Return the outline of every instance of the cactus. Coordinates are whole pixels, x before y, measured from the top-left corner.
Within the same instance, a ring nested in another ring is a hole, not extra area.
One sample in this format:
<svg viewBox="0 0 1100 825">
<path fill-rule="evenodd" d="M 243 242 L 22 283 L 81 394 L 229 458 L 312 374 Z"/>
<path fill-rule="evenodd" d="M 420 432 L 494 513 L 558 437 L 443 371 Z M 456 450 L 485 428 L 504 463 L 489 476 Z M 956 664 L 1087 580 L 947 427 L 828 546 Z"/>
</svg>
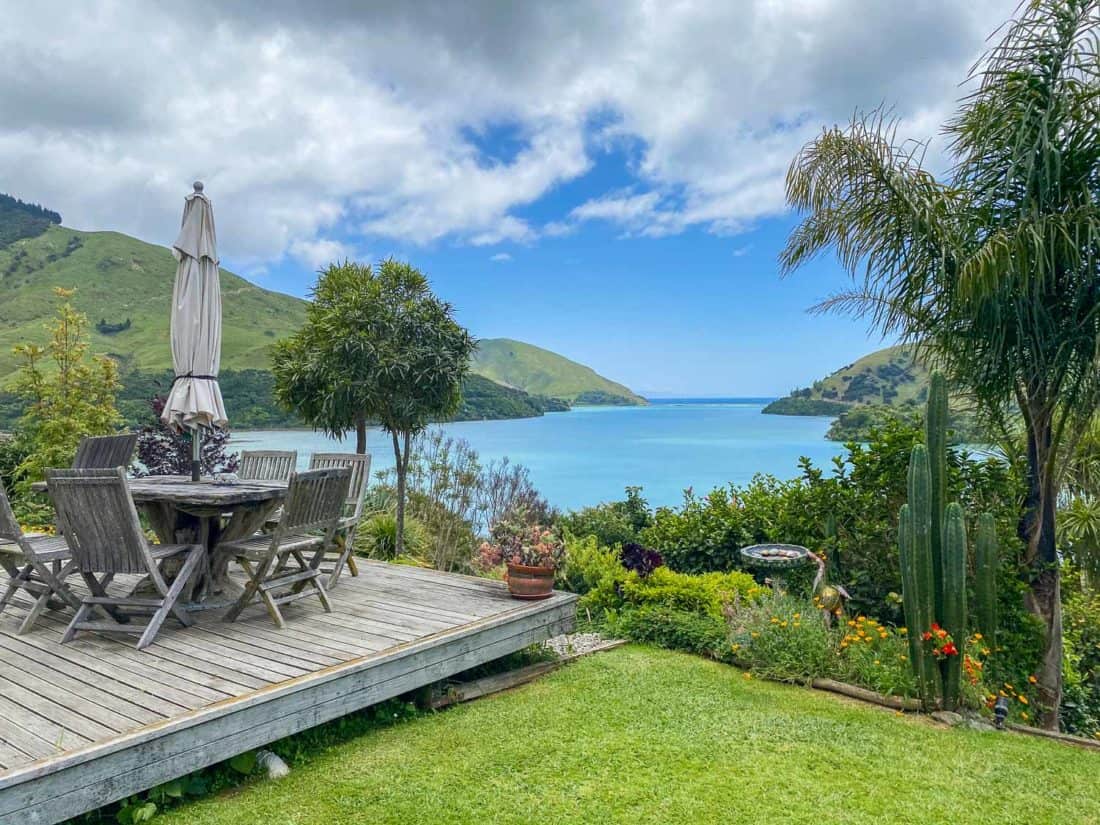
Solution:
<svg viewBox="0 0 1100 825">
<path fill-rule="evenodd" d="M 938 693 L 935 663 L 930 655 L 926 655 L 919 636 L 937 619 L 934 609 L 934 597 L 937 575 L 932 563 L 931 541 L 932 527 L 929 460 L 924 445 L 915 445 L 912 452 L 908 480 L 909 503 L 903 507 L 899 532 L 899 548 L 903 570 L 904 603 L 907 623 L 912 639 L 910 643 L 912 664 L 926 709 L 930 709 L 934 706 Z"/>
<path fill-rule="evenodd" d="M 996 632 L 996 605 L 997 597 L 996 582 L 999 564 L 997 539 L 994 518 L 990 513 L 981 514 L 978 521 L 975 545 L 975 616 L 978 630 L 988 639 L 991 645 L 995 640 Z"/>
<path fill-rule="evenodd" d="M 902 510 L 899 532 L 905 614 L 910 633 L 910 653 L 925 709 L 933 708 L 941 691 L 945 707 L 954 708 L 958 702 L 961 685 L 961 657 L 968 631 L 966 596 L 967 546 L 964 510 L 958 503 L 947 504 L 947 424 L 948 412 L 946 382 L 941 372 L 934 372 L 931 377 L 926 416 L 926 445 L 916 445 L 911 456 L 908 481 L 908 503 Z M 978 569 L 978 600 L 984 632 L 991 634 L 995 619 L 988 612 L 992 610 L 996 552 L 992 517 L 983 515 L 979 528 Z M 960 654 L 946 657 L 938 664 L 920 641 L 920 634 L 929 630 L 934 622 L 944 628 L 954 639 Z"/>
<path fill-rule="evenodd" d="M 949 656 L 942 661 L 942 674 L 944 707 L 949 710 L 954 710 L 958 703 L 961 680 L 961 663 L 967 630 L 966 579 L 967 555 L 967 543 L 964 511 L 959 503 L 953 502 L 945 508 L 941 548 L 941 562 L 940 581 L 944 598 L 939 624 L 950 634 L 958 649 L 957 655 Z"/>
<path fill-rule="evenodd" d="M 917 681 L 919 694 L 927 710 L 931 710 L 935 698 L 934 665 L 926 656 L 919 629 L 926 626 L 928 617 L 922 608 L 929 606 L 930 596 L 920 592 L 920 582 L 923 577 L 918 571 L 918 565 L 921 561 L 913 552 L 913 526 L 910 506 L 906 504 L 901 507 L 899 518 L 899 553 L 901 564 L 903 596 L 903 604 L 907 626 L 911 631 L 908 635 L 910 663 Z"/>
<path fill-rule="evenodd" d="M 929 459 L 931 507 L 931 548 L 933 569 L 937 571 L 934 604 L 935 615 L 939 617 L 943 615 L 945 595 L 943 582 L 938 573 L 942 566 L 942 540 L 945 521 L 945 512 L 947 489 L 947 453 L 948 407 L 946 380 L 941 372 L 935 370 L 931 375 L 926 411 L 925 434 Z"/>
</svg>

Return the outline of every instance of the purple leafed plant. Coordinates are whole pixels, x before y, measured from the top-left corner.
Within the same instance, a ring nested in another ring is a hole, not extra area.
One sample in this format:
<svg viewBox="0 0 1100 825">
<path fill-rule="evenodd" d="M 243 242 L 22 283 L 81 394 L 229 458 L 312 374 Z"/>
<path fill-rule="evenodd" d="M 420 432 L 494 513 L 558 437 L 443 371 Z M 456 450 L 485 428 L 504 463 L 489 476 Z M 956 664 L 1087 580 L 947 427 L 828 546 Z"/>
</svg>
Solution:
<svg viewBox="0 0 1100 825">
<path fill-rule="evenodd" d="M 643 578 L 647 577 L 655 569 L 663 565 L 663 557 L 658 551 L 645 547 L 641 544 L 630 542 L 622 545 L 620 552 L 620 561 L 627 570 L 633 571 Z"/>
<path fill-rule="evenodd" d="M 138 435 L 137 458 L 132 468 L 134 476 L 185 475 L 191 473 L 191 437 L 189 433 L 177 433 L 165 426 L 161 419 L 166 401 L 165 397 L 155 396 L 149 402 L 155 420 L 141 428 Z M 228 430 L 205 431 L 201 457 L 201 472 L 205 475 L 237 472 L 239 462 L 237 453 L 227 453 Z"/>
</svg>

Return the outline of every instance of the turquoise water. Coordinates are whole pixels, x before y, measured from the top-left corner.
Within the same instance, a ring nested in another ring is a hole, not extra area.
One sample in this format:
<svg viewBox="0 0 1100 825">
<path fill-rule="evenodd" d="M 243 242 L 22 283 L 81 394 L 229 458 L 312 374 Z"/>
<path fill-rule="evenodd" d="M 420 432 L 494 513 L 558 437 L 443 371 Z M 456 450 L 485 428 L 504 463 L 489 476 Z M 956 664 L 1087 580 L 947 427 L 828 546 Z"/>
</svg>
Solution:
<svg viewBox="0 0 1100 825">
<path fill-rule="evenodd" d="M 685 487 L 701 493 L 729 482 L 744 483 L 759 471 L 784 478 L 798 475 L 798 458 L 804 455 L 823 465 L 841 450 L 841 445 L 824 440 L 830 418 L 761 415 L 766 399 L 658 400 L 645 407 L 579 407 L 564 413 L 552 413 L 539 418 L 454 423 L 442 427 L 450 435 L 466 439 L 484 460 L 506 457 L 529 468 L 534 485 L 556 506 L 570 509 L 622 497 L 626 485 L 641 485 L 651 505 L 679 504 Z M 232 449 L 296 449 L 303 469 L 312 451 L 354 449 L 354 437 L 340 444 L 310 431 L 241 431 L 232 437 Z M 387 434 L 373 430 L 368 434 L 368 450 L 372 453 L 374 470 L 393 466 L 392 448 Z"/>
</svg>

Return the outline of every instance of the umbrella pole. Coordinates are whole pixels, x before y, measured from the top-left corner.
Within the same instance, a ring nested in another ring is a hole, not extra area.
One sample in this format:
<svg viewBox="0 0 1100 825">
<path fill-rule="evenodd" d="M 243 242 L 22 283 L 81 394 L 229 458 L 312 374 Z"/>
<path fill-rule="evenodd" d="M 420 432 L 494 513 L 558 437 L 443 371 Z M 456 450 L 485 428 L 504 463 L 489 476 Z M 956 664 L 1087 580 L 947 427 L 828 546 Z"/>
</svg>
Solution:
<svg viewBox="0 0 1100 825">
<path fill-rule="evenodd" d="M 201 427 L 194 427 L 192 438 L 191 481 L 196 482 L 200 480 L 202 439 L 202 431 Z"/>
</svg>

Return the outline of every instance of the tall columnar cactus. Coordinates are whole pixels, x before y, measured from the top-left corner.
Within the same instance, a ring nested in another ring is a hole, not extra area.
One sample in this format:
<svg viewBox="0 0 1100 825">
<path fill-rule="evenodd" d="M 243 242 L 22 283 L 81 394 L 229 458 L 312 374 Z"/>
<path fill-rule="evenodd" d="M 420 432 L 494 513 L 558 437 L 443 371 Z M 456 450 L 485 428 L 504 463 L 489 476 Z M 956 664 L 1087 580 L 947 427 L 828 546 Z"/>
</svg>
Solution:
<svg viewBox="0 0 1100 825">
<path fill-rule="evenodd" d="M 979 517 L 975 543 L 975 617 L 978 629 L 991 643 L 995 640 L 996 630 L 997 575 L 999 566 L 998 551 L 995 523 L 992 514 L 984 513 Z"/>
<path fill-rule="evenodd" d="M 926 710 L 934 706 L 938 694 L 937 669 L 931 655 L 926 652 L 919 635 L 935 621 L 934 598 L 937 575 L 934 567 L 931 547 L 932 527 L 930 470 L 927 451 L 923 445 L 916 445 L 913 449 L 909 468 L 908 487 L 909 502 L 902 509 L 899 537 L 899 546 L 903 577 L 903 596 L 907 625 L 910 632 L 911 660 Z"/>
<path fill-rule="evenodd" d="M 959 503 L 947 504 L 948 451 L 947 446 L 948 411 L 946 381 L 940 372 L 932 373 L 926 415 L 926 444 L 913 447 L 908 480 L 909 503 L 903 509 L 899 527 L 899 548 L 901 559 L 906 621 L 909 629 L 911 656 L 925 708 L 932 708 L 941 692 L 946 708 L 956 707 L 961 689 L 961 660 L 968 629 L 966 594 L 967 548 L 965 515 Z M 996 550 L 992 516 L 982 516 L 979 533 L 977 598 L 984 632 L 992 636 L 995 618 L 990 612 L 995 598 L 993 579 L 996 569 Z M 939 664 L 920 636 L 929 631 L 935 623 L 951 634 L 957 652 L 943 657 Z"/>
<path fill-rule="evenodd" d="M 945 657 L 942 662 L 942 675 L 944 706 L 949 710 L 954 710 L 958 703 L 961 684 L 961 662 L 967 631 L 966 579 L 967 559 L 967 543 L 964 511 L 959 503 L 953 502 L 945 508 L 941 547 L 941 581 L 943 596 L 943 605 L 939 623 L 951 636 L 958 649 L 956 654 Z"/>
<path fill-rule="evenodd" d="M 939 571 L 942 565 L 942 547 L 947 491 L 947 461 L 948 403 L 946 381 L 941 372 L 935 371 L 931 374 L 926 411 L 925 434 L 929 460 L 932 528 L 931 546 L 933 569 Z M 944 608 L 945 593 L 942 580 L 938 575 L 934 596 L 935 616 L 941 616 Z"/>
</svg>

